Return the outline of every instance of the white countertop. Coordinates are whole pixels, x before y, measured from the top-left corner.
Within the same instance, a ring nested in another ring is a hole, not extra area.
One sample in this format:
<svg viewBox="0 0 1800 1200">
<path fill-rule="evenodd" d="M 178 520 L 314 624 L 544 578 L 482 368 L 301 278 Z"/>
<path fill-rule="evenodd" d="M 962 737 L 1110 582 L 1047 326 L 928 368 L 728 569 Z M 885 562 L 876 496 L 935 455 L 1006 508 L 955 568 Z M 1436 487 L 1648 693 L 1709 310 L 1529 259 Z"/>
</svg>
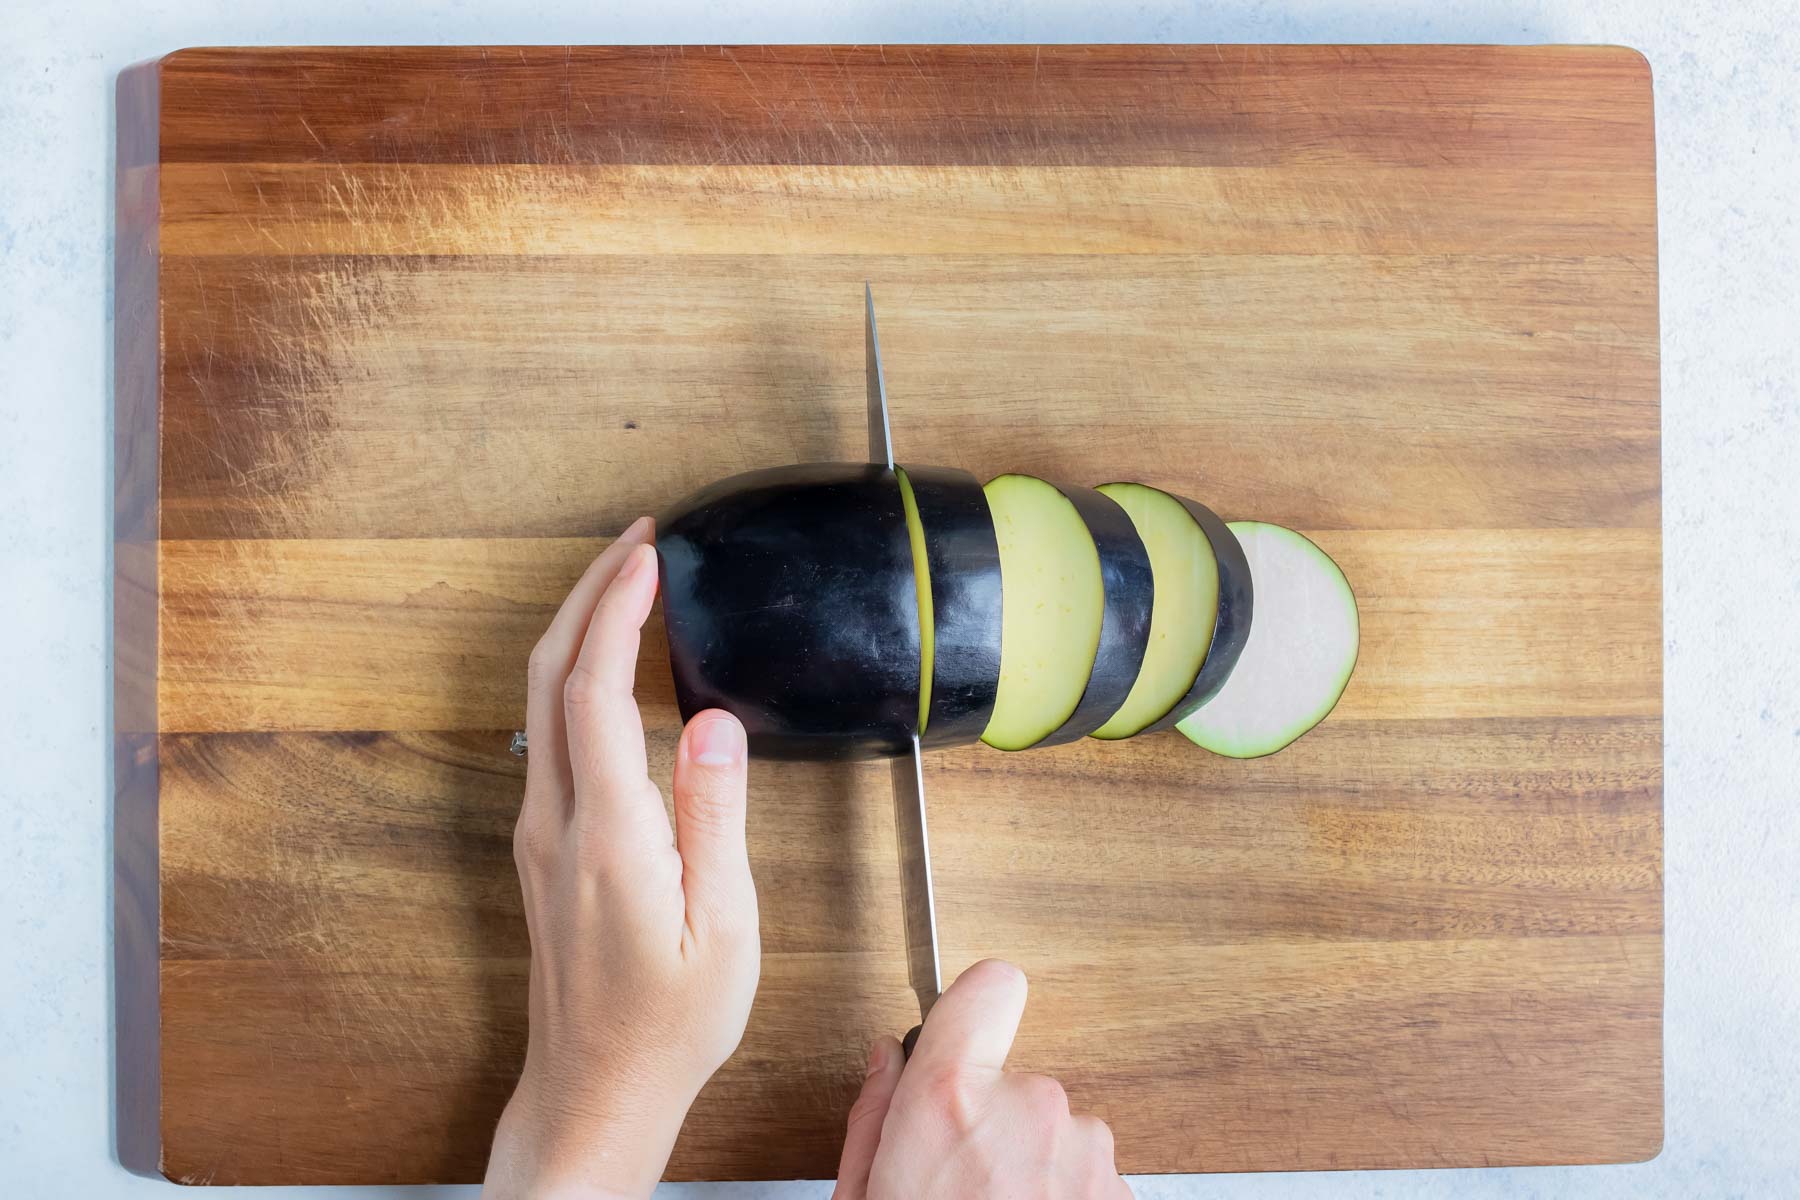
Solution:
<svg viewBox="0 0 1800 1200">
<path fill-rule="evenodd" d="M 0 981 L 0 1162 L 6 1195 L 101 1200 L 170 1187 L 123 1173 L 110 1150 L 109 594 L 112 83 L 124 65 L 191 44 L 1038 41 L 1611 42 L 1640 48 L 1654 66 L 1658 135 L 1663 367 L 1666 673 L 1666 1150 L 1653 1163 L 1618 1167 L 1260 1176 L 1157 1177 L 1133 1181 L 1140 1200 L 1183 1197 L 1769 1196 L 1800 1191 L 1800 586 L 1800 40 L 1790 3 L 1773 0 L 1374 0 L 1360 5 L 1138 0 L 1129 5 L 928 0 L 860 7 L 846 0 L 542 1 L 533 5 L 430 0 L 386 7 L 353 0 L 290 3 L 67 0 L 14 7 L 0 54 L 0 616 L 0 941 L 13 965 Z M 665 1186 L 669 1197 L 827 1197 L 829 1184 Z M 470 1196 L 474 1188 L 265 1189 L 266 1198 Z"/>
</svg>

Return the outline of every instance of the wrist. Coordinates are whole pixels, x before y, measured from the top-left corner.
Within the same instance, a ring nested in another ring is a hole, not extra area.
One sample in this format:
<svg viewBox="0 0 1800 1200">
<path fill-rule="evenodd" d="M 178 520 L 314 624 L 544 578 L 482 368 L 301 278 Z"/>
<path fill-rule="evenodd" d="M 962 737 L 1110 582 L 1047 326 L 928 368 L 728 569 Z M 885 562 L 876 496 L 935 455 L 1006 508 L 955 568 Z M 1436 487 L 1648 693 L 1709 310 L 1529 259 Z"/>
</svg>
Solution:
<svg viewBox="0 0 1800 1200">
<path fill-rule="evenodd" d="M 618 1192 L 604 1187 L 592 1187 L 577 1181 L 552 1181 L 534 1187 L 529 1194 L 529 1200 L 650 1200 L 651 1192 L 633 1193 Z"/>
<path fill-rule="evenodd" d="M 645 1105 L 620 1090 L 585 1094 L 555 1083 L 541 1084 L 528 1067 L 506 1108 L 496 1132 L 484 1198 L 495 1200 L 648 1200 L 660 1180 L 687 1107 L 671 1112 L 666 1094 Z"/>
</svg>

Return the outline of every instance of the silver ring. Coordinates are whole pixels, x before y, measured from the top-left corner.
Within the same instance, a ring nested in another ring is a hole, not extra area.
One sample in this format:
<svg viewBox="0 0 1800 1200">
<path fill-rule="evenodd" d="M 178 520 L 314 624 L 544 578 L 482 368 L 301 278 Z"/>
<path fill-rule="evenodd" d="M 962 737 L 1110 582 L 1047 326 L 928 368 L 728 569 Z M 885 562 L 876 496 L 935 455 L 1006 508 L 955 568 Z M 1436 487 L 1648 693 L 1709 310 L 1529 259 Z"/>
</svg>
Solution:
<svg viewBox="0 0 1800 1200">
<path fill-rule="evenodd" d="M 509 748 L 510 753 L 517 757 L 526 757 L 528 750 L 528 743 L 527 734 L 522 731 L 515 731 L 512 736 Z"/>
</svg>

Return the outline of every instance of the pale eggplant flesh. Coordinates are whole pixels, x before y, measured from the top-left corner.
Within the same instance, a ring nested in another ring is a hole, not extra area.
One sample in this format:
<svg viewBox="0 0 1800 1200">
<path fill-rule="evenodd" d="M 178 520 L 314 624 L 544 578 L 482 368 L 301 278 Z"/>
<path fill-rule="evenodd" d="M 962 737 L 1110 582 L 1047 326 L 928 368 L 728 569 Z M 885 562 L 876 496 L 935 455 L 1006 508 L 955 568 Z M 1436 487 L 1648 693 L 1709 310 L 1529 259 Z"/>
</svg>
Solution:
<svg viewBox="0 0 1800 1200">
<path fill-rule="evenodd" d="M 1095 544 L 1077 507 L 1062 490 L 1044 479 L 1022 474 L 1005 474 L 983 486 L 994 519 L 1004 593 L 1000 680 L 993 713 L 981 739 L 998 750 L 1019 751 L 1038 745 L 1077 713 L 1098 651 L 1105 604 L 1102 568 Z"/>
<path fill-rule="evenodd" d="M 1249 640 L 1230 679 L 1214 698 L 1178 724 L 1182 733 L 1205 749 L 1234 759 L 1256 758 L 1281 751 L 1325 719 L 1341 698 L 1352 675 L 1359 654 L 1360 628 L 1356 598 L 1342 570 L 1320 547 L 1298 532 L 1266 522 L 1233 522 L 1232 527 L 1257 578 L 1257 620 Z"/>
<path fill-rule="evenodd" d="M 1209 508 L 1190 499 L 1175 495 L 1207 536 L 1219 567 L 1218 611 L 1212 638 L 1204 663 L 1189 690 L 1166 715 L 1151 723 L 1142 733 L 1155 733 L 1171 729 L 1208 702 L 1223 688 L 1236 666 L 1249 637 L 1254 613 L 1254 588 L 1252 572 L 1242 546 L 1228 524 Z"/>
<path fill-rule="evenodd" d="M 896 476 L 884 464 L 810 463 L 751 472 L 715 482 L 662 513 L 656 530 L 664 615 L 678 704 L 684 721 L 706 708 L 724 708 L 744 722 L 752 754 L 770 758 L 836 760 L 892 756 L 908 751 L 919 719 L 921 636 L 912 549 Z"/>
<path fill-rule="evenodd" d="M 1125 700 L 1135 682 L 1145 656 L 1154 601 L 1154 583 L 1148 552 L 1128 514 L 1114 500 L 1091 488 L 1057 485 L 1083 518 L 1099 556 L 1104 594 L 1099 642 L 1085 690 L 1074 712 L 1061 726 L 1035 744 L 1034 748 L 1052 747 L 1081 739 L 1103 724 Z"/>
</svg>

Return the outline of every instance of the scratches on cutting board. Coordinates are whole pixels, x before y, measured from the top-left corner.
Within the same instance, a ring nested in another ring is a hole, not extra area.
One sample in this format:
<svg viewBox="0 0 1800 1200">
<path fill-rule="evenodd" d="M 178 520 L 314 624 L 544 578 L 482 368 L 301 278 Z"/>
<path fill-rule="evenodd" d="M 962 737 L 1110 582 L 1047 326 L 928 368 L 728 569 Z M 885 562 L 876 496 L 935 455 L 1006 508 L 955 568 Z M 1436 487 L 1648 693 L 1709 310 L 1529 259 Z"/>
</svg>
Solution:
<svg viewBox="0 0 1800 1200">
<path fill-rule="evenodd" d="M 204 822 L 210 834 L 165 864 L 167 920 L 182 936 L 164 943 L 164 959 L 191 973 L 251 956 L 269 976 L 261 985 L 312 998 L 299 1028 L 268 1028 L 261 1033 L 275 1062 L 329 1055 L 356 1087 L 396 1066 L 432 1067 L 445 1009 L 419 996 L 419 986 L 455 964 L 493 993 L 485 1004 L 459 1003 L 457 1017 L 474 1062 L 504 1060 L 515 1050 L 507 1014 L 523 1006 L 522 969 L 528 946 L 509 852 L 521 769 L 505 761 L 493 768 L 493 748 L 472 735 L 344 734 L 318 738 L 253 735 L 170 739 L 166 819 L 176 831 Z M 207 806 L 207 795 L 240 796 L 236 806 Z"/>
</svg>

